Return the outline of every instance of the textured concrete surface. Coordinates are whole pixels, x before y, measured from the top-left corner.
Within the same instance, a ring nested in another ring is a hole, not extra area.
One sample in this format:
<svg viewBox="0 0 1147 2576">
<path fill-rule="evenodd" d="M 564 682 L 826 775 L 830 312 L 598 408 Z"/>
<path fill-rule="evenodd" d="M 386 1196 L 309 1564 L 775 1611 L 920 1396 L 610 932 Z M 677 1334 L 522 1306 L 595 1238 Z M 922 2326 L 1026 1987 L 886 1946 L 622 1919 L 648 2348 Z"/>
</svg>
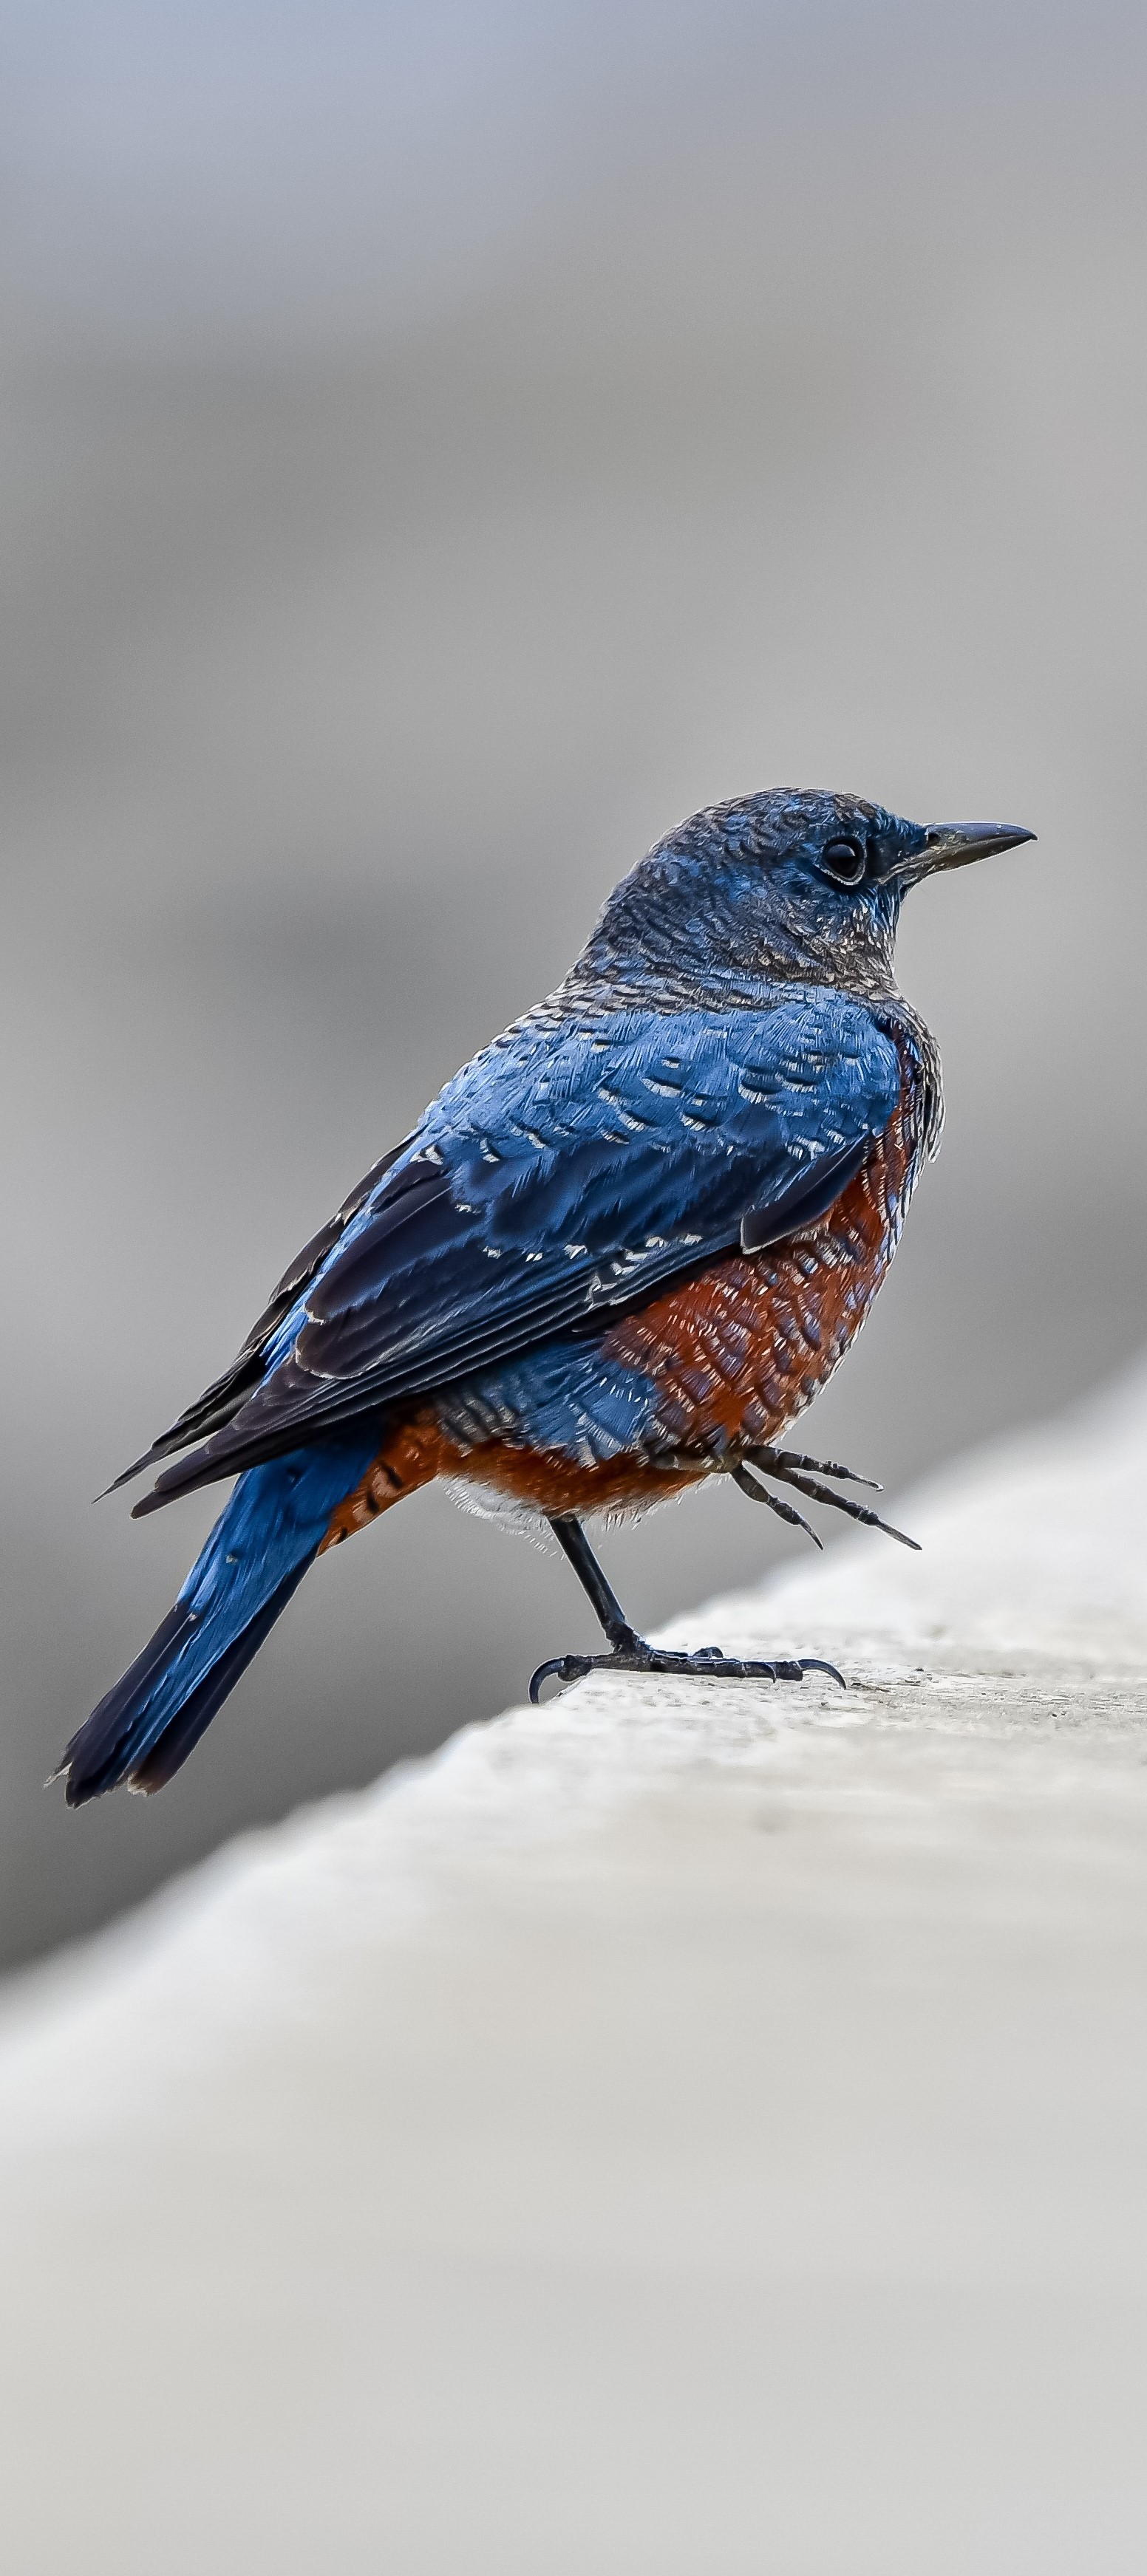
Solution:
<svg viewBox="0 0 1147 2576">
<path fill-rule="evenodd" d="M 1147 1617 L 1143 1498 L 1147 1376 L 1086 1417 L 986 1458 L 898 1508 L 927 1546 L 920 1560 L 866 1537 L 780 1583 L 681 1622 L 679 1639 L 827 1651 L 848 1669 L 852 1689 L 586 1685 L 553 1708 L 466 1731 L 430 1762 L 228 1852 L 119 1931 L 11 1990 L 0 2032 L 0 2226 L 4 2321 L 0 2413 L 6 2566 L 24 2572 L 368 2571 L 866 2576 L 1142 2568 L 1147 2543 Z"/>
</svg>

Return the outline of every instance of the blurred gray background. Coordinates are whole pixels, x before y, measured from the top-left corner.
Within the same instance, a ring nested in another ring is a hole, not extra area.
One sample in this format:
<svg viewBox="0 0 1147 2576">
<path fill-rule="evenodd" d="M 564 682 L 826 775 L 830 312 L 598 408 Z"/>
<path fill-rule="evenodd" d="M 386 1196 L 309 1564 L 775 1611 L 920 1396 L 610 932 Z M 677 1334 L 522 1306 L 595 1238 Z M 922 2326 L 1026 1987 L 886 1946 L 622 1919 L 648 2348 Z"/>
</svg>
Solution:
<svg viewBox="0 0 1147 2576">
<path fill-rule="evenodd" d="M 1143 704 L 1147 214 L 1143 16 L 1099 7 L 618 5 L 161 5 L 45 4 L 0 10 L 0 466 L 6 1434 L 0 1827 L 0 1960 L 11 1963 L 97 1922 L 233 1832 L 377 1770 L 520 1694 L 533 1662 L 589 1633 L 566 1569 L 425 1495 L 318 1569 L 184 1774 L 158 1801 L 114 1800 L 74 1818 L 40 1783 L 63 1741 L 164 1612 L 212 1515 L 202 1500 L 132 1528 L 124 1499 L 89 1499 L 230 1355 L 283 1263 L 462 1058 L 560 975 L 611 882 L 686 809 L 774 781 L 851 786 L 922 818 L 994 813 L 1038 828 L 1039 846 L 914 897 L 901 939 L 902 980 L 938 1028 L 948 1074 L 949 1133 L 871 1327 L 817 1413 L 815 1437 L 889 1483 L 1083 1391 L 1141 1341 L 1147 1186 L 1142 1140 Z M 609 1566 L 642 1623 L 761 1568 L 787 1544 L 734 1496 L 708 1495 L 607 1543 Z"/>
</svg>

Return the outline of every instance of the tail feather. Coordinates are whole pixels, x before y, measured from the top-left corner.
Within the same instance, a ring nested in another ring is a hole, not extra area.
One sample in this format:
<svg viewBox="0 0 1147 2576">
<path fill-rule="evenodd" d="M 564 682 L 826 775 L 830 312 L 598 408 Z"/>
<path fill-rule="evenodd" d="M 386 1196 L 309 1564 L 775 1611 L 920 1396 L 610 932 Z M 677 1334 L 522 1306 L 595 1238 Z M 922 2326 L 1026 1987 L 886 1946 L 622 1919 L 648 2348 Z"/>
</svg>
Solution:
<svg viewBox="0 0 1147 2576">
<path fill-rule="evenodd" d="M 191 1613 L 177 1601 L 134 1663 L 99 1703 L 81 1729 L 73 1736 L 50 1779 L 65 1778 L 68 1804 L 80 1804 L 119 1784 L 125 1775 L 120 1756 L 152 1692 L 173 1665 L 192 1633 L 194 1622 Z"/>
<path fill-rule="evenodd" d="M 265 1640 L 313 1560 L 313 1553 L 288 1575 L 272 1597 L 186 1699 L 147 1753 L 136 1765 L 131 1776 L 131 1787 L 149 1794 L 166 1784 L 182 1765 Z"/>
<path fill-rule="evenodd" d="M 174 1606 L 145 1649 L 70 1741 L 59 1765 L 69 1805 L 80 1805 L 122 1784 L 150 1793 L 166 1783 L 182 1764 L 262 1643 L 315 1557 L 336 1509 L 357 1486 L 377 1446 L 377 1429 L 353 1442 L 330 1442 L 253 1469 L 241 1477 Z"/>
</svg>

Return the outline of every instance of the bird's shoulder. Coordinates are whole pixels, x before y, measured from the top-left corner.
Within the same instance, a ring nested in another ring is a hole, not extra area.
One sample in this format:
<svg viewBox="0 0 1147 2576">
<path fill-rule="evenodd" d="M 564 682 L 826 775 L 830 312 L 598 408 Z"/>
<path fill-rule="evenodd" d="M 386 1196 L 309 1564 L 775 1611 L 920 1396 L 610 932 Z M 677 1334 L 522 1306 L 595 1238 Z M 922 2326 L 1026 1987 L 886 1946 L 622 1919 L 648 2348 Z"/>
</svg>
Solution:
<svg viewBox="0 0 1147 2576">
<path fill-rule="evenodd" d="M 771 1095 L 866 1082 L 879 1089 L 894 1080 L 895 1048 L 871 1003 L 831 987 L 778 981 L 731 1005 L 718 994 L 690 1004 L 564 1002 L 561 991 L 504 1031 L 448 1081 L 424 1114 L 405 1149 L 409 1157 L 434 1146 L 443 1151 L 517 1143 L 536 1152 L 558 1149 L 604 1126 L 618 1109 L 639 1118 L 638 1132 L 665 1130 L 721 1100 Z"/>
</svg>

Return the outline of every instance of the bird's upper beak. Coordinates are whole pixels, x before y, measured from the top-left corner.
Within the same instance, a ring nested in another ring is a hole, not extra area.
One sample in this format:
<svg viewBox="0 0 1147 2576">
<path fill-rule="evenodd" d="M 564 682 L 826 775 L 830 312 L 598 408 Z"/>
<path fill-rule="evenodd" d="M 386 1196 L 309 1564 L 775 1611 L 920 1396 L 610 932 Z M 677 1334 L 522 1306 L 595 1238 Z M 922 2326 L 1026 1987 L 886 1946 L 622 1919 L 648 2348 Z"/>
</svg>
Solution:
<svg viewBox="0 0 1147 2576">
<path fill-rule="evenodd" d="M 1037 837 L 1030 829 L 995 822 L 938 823 L 926 829 L 924 847 L 913 865 L 915 871 L 922 875 L 963 866 L 985 857 L 1003 852 Z"/>
</svg>

